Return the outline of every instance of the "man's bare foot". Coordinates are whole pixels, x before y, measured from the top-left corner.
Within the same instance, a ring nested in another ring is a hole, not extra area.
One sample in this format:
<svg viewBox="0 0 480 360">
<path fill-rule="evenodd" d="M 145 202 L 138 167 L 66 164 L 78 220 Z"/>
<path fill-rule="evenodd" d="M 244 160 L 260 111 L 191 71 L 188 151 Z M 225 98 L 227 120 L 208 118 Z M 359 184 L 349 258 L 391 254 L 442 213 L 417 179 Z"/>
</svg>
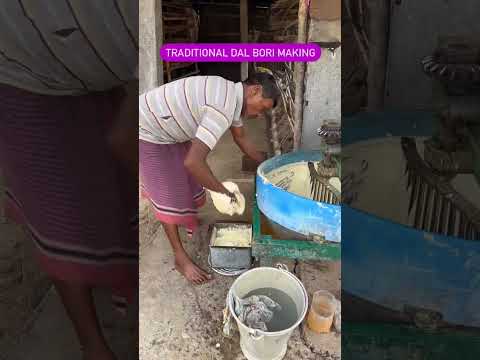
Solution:
<svg viewBox="0 0 480 360">
<path fill-rule="evenodd" d="M 187 280 L 197 285 L 203 284 L 211 279 L 211 275 L 206 272 L 199 267 L 189 258 L 187 254 L 177 254 L 175 257 L 175 266 L 176 270 L 186 277 Z"/>
</svg>

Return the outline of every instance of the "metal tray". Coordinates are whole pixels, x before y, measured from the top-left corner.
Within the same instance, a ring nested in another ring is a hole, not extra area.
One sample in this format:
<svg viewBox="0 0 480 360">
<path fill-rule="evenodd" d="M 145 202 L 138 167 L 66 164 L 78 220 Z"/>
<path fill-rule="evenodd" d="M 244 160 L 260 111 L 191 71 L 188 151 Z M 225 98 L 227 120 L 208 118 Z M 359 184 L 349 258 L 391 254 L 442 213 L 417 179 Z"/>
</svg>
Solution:
<svg viewBox="0 0 480 360">
<path fill-rule="evenodd" d="M 246 228 L 252 231 L 252 225 L 245 223 L 233 223 L 224 222 L 220 223 L 216 223 L 210 226 L 210 241 L 209 245 L 210 249 L 210 256 L 211 266 L 214 268 L 241 269 L 247 269 L 251 266 L 252 260 L 252 251 L 251 247 L 252 239 L 252 235 L 250 235 L 250 246 L 246 247 L 236 247 L 218 246 L 214 245 L 218 228 L 219 229 L 224 228 L 237 227 Z"/>
</svg>

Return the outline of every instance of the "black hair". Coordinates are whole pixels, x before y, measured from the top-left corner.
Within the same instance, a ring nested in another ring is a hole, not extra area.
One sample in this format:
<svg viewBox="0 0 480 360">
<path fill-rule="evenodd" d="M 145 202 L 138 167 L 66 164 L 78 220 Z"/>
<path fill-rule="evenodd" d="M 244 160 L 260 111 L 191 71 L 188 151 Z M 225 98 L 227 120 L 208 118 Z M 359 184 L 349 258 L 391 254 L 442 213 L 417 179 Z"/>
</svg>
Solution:
<svg viewBox="0 0 480 360">
<path fill-rule="evenodd" d="M 280 92 L 273 76 L 267 73 L 261 72 L 254 73 L 250 73 L 249 78 L 243 82 L 247 85 L 262 85 L 262 96 L 265 98 L 272 99 L 273 103 L 273 107 L 277 107 L 276 106 L 280 97 Z"/>
</svg>

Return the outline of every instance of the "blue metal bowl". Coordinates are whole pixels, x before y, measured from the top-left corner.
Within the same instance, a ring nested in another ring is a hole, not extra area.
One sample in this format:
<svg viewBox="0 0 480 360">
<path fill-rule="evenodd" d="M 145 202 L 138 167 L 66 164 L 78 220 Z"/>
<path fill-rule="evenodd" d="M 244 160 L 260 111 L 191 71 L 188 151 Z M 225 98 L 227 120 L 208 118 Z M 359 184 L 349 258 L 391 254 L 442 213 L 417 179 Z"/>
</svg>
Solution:
<svg viewBox="0 0 480 360">
<path fill-rule="evenodd" d="M 269 219 L 283 227 L 306 237 L 310 237 L 313 235 L 322 236 L 328 241 L 337 242 L 341 242 L 341 207 L 338 205 L 332 205 L 305 198 L 289 192 L 268 182 L 266 175 L 273 170 L 285 165 L 305 161 L 319 161 L 323 158 L 323 154 L 319 151 L 299 151 L 274 157 L 266 161 L 260 165 L 257 171 L 256 182 L 256 194 L 258 207 L 265 216 Z"/>
<path fill-rule="evenodd" d="M 366 300 L 391 309 L 403 312 L 406 305 L 438 311 L 443 315 L 443 320 L 452 324 L 476 327 L 480 327 L 480 313 L 477 308 L 480 303 L 480 242 L 451 237 L 422 231 L 387 220 L 348 206 L 342 205 L 342 214 L 344 226 L 342 230 L 342 290 Z M 344 129 L 342 139 L 344 146 L 371 139 L 393 136 L 427 137 L 433 134 L 435 120 L 432 113 L 392 113 L 366 114 L 343 120 Z"/>
</svg>

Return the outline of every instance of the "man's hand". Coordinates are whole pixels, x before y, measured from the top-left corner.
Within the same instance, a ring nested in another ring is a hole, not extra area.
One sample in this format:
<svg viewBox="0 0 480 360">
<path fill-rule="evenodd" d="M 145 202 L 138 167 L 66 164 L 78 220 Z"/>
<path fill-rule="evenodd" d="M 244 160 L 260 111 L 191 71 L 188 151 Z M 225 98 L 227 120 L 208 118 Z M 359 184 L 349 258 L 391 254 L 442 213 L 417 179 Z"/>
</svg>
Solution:
<svg viewBox="0 0 480 360">
<path fill-rule="evenodd" d="M 250 141 L 246 135 L 243 127 L 231 127 L 230 131 L 231 131 L 233 138 L 235 142 L 239 147 L 243 153 L 260 164 L 267 159 L 266 153 L 258 151 L 255 145 Z"/>
<path fill-rule="evenodd" d="M 237 197 L 236 197 L 235 193 L 231 192 L 227 192 L 229 193 L 227 194 L 230 198 L 230 203 L 233 204 L 237 203 L 238 201 Z"/>
<path fill-rule="evenodd" d="M 259 155 L 257 160 L 256 161 L 260 164 L 264 162 L 268 157 L 266 152 L 259 152 Z"/>
</svg>

